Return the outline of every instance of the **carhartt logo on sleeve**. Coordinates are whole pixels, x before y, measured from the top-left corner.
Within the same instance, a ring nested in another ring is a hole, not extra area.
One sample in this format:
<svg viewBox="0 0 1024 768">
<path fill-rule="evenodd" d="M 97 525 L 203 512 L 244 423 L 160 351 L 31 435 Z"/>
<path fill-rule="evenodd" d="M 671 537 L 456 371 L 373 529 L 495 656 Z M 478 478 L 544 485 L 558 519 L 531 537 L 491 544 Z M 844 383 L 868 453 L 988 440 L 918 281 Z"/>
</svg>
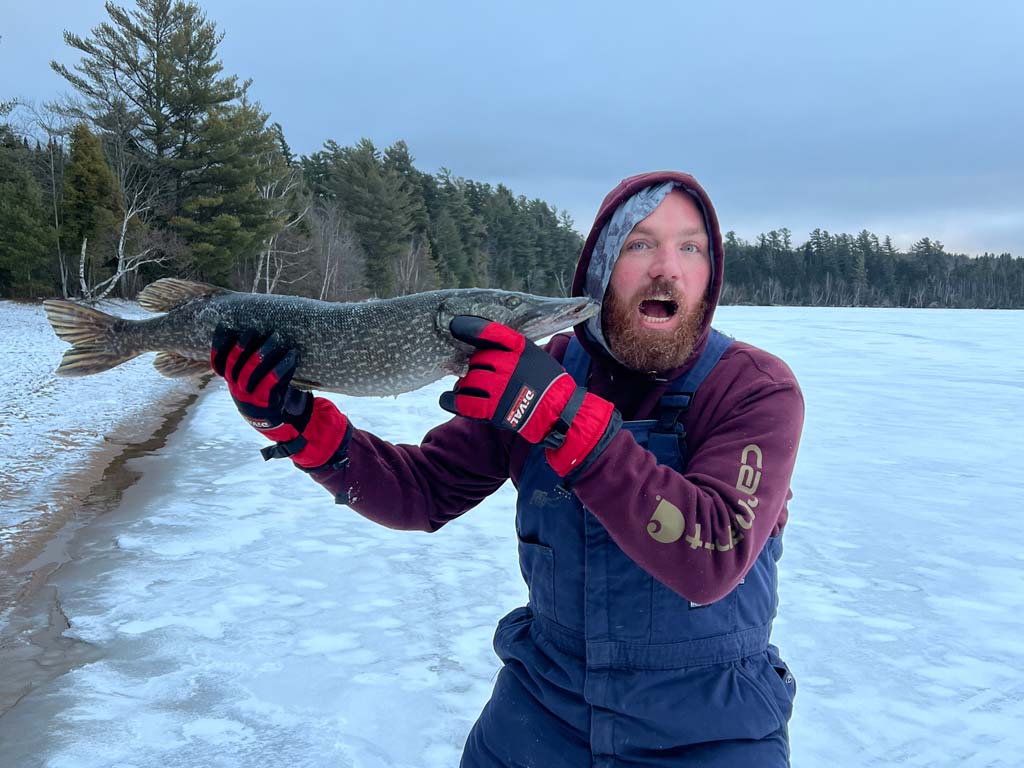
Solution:
<svg viewBox="0 0 1024 768">
<path fill-rule="evenodd" d="M 536 395 L 535 391 L 527 385 L 523 385 L 511 408 L 504 418 L 505 423 L 514 429 L 518 429 L 521 423 L 529 412 L 534 402 Z"/>
<path fill-rule="evenodd" d="M 738 479 L 735 487 L 742 494 L 746 495 L 748 499 L 738 499 L 737 504 L 747 513 L 748 517 L 738 514 L 735 518 L 736 524 L 742 529 L 747 531 L 751 529 L 756 516 L 755 510 L 759 502 L 756 494 L 762 474 L 763 456 L 761 449 L 755 444 L 748 444 L 741 453 L 741 464 Z M 750 464 L 751 458 L 754 463 Z"/>
<path fill-rule="evenodd" d="M 742 449 L 739 473 L 735 488 L 747 498 L 738 498 L 737 503 L 742 512 L 734 515 L 734 524 L 726 531 L 728 538 L 723 541 L 715 531 L 706 541 L 703 537 L 702 524 L 695 518 L 692 522 L 692 532 L 685 535 L 684 541 L 693 549 L 702 549 L 713 552 L 729 552 L 744 538 L 744 532 L 751 530 L 756 516 L 755 511 L 758 505 L 757 491 L 762 477 L 763 457 L 761 449 L 755 444 L 749 444 Z M 658 504 L 646 528 L 651 538 L 660 543 L 671 544 L 683 539 L 687 526 L 685 518 L 679 507 L 658 495 Z"/>
<path fill-rule="evenodd" d="M 682 537 L 685 527 L 685 520 L 681 510 L 669 501 L 658 496 L 659 502 L 647 526 L 647 532 L 656 542 L 668 544 L 676 542 Z"/>
</svg>

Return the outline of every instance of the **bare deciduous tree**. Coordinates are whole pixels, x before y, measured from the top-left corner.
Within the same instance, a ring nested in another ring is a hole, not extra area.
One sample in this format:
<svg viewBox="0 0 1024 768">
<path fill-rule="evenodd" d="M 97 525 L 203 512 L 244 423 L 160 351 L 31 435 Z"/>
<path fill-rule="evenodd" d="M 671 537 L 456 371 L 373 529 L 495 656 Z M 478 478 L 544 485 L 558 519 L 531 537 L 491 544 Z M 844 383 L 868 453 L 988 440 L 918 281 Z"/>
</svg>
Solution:
<svg viewBox="0 0 1024 768">
<path fill-rule="evenodd" d="M 323 300 L 343 300 L 357 298 L 365 291 L 363 272 L 364 256 L 357 237 L 351 225 L 345 217 L 340 205 L 335 200 L 321 199 L 316 202 L 311 210 L 311 219 L 318 270 L 321 276 L 319 298 Z"/>
<path fill-rule="evenodd" d="M 291 275 L 285 278 L 285 271 L 299 263 L 294 257 L 308 253 L 312 246 L 305 238 L 288 237 L 307 216 L 310 206 L 307 201 L 297 205 L 301 187 L 302 177 L 300 168 L 286 165 L 281 154 L 276 151 L 260 158 L 260 164 L 264 167 L 263 180 L 258 186 L 260 196 L 271 203 L 268 216 L 280 222 L 280 228 L 268 239 L 258 257 L 251 292 L 273 293 L 279 282 L 295 283 L 308 276 L 308 272 L 300 276 Z"/>
<path fill-rule="evenodd" d="M 412 237 L 409 242 L 408 246 L 400 258 L 396 260 L 395 269 L 395 285 L 397 294 L 402 295 L 430 289 L 437 286 L 436 273 L 430 258 L 429 242 L 424 238 Z"/>
<path fill-rule="evenodd" d="M 555 278 L 556 284 L 559 296 L 568 296 L 571 288 L 572 274 L 565 270 L 560 270 L 556 273 Z"/>
<path fill-rule="evenodd" d="M 171 257 L 172 249 L 161 247 L 164 238 L 150 230 L 147 223 L 160 198 L 161 190 L 150 165 L 132 150 L 126 133 L 116 132 L 104 137 L 105 150 L 117 183 L 120 206 L 120 218 L 113 238 L 114 262 L 112 274 L 95 285 L 88 285 L 85 276 L 86 249 L 83 243 L 79 264 L 80 289 L 85 300 L 97 301 L 107 297 L 126 277 L 135 273 L 144 265 L 166 263 Z"/>
</svg>

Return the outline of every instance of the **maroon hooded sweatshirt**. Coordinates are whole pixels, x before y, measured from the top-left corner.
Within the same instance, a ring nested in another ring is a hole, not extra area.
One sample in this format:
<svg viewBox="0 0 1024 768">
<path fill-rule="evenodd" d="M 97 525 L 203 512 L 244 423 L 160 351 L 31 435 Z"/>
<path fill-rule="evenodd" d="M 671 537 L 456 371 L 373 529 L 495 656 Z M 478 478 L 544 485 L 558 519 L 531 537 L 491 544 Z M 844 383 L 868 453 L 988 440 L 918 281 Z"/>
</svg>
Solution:
<svg viewBox="0 0 1024 768">
<path fill-rule="evenodd" d="M 790 482 L 803 422 L 804 404 L 795 376 L 780 359 L 736 340 L 701 385 L 684 420 L 690 457 L 684 475 L 659 464 L 625 429 L 614 436 L 600 456 L 572 478 L 572 491 L 606 528 L 616 544 L 647 572 L 686 598 L 697 603 L 713 602 L 729 593 L 752 566 L 768 537 L 779 534 L 786 524 Z M 345 467 L 313 471 L 313 478 L 362 515 L 391 528 L 433 531 L 469 510 L 511 478 L 516 485 L 530 445 L 514 434 L 460 416 L 432 429 L 419 445 L 394 445 L 353 426 Z M 693 176 L 675 172 L 654 172 L 625 179 L 605 198 L 580 256 L 573 283 L 573 295 L 583 295 L 588 264 L 602 228 L 622 202 L 648 186 L 671 180 L 690 192 L 703 207 L 712 250 L 713 268 L 704 325 L 691 357 L 675 371 L 652 374 L 626 369 L 579 325 L 574 332 L 593 359 L 588 390 L 612 402 L 626 420 L 649 418 L 669 383 L 694 365 L 706 343 L 722 286 L 724 266 L 721 232 L 712 203 Z M 682 536 L 668 543 L 653 538 L 667 505 L 681 513 Z M 570 336 L 556 336 L 546 349 L 561 361 Z"/>
</svg>

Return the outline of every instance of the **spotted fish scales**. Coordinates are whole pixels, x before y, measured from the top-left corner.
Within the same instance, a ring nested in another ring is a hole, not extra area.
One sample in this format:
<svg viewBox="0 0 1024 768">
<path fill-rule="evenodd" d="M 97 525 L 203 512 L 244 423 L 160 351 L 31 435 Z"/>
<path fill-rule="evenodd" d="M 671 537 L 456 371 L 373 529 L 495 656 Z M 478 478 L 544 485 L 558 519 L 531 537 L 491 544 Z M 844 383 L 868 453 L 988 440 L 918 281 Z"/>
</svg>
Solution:
<svg viewBox="0 0 1024 768">
<path fill-rule="evenodd" d="M 209 371 L 209 352 L 214 330 L 220 323 L 237 329 L 252 328 L 265 335 L 275 330 L 284 343 L 298 350 L 299 358 L 294 384 L 301 387 L 358 396 L 395 395 L 416 389 L 451 374 L 462 375 L 472 349 L 452 337 L 447 326 L 454 315 L 470 314 L 501 322 L 534 341 L 587 319 L 599 311 L 599 304 L 584 298 L 554 298 L 501 290 L 469 288 L 432 291 L 389 299 L 352 303 L 330 302 L 282 295 L 239 293 L 204 284 L 166 277 L 146 287 L 138 297 L 143 309 L 164 313 L 147 321 L 118 318 L 65 299 L 45 301 L 43 306 L 58 337 L 72 344 L 57 370 L 59 376 L 84 376 L 107 370 L 146 352 L 158 352 L 154 365 L 164 375 L 174 377 L 198 375 Z"/>
</svg>

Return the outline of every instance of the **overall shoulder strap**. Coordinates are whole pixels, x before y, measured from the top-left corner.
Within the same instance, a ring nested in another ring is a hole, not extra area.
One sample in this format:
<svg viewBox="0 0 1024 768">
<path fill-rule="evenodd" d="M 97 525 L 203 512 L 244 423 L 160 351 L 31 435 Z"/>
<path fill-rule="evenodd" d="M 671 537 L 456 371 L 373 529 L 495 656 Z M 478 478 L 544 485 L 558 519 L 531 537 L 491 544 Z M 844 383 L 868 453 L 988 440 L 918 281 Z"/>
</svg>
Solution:
<svg viewBox="0 0 1024 768">
<path fill-rule="evenodd" d="M 686 373 L 674 381 L 670 386 L 668 392 L 661 402 L 665 405 L 665 397 L 686 397 L 677 401 L 680 407 L 688 408 L 693 395 L 704 380 L 724 354 L 734 339 L 712 328 L 709 334 L 708 340 L 702 353 L 696 364 Z"/>
<path fill-rule="evenodd" d="M 696 365 L 685 374 L 674 381 L 661 399 L 660 404 L 662 409 L 684 412 L 689 406 L 693 396 L 699 386 L 721 358 L 732 342 L 732 338 L 712 328 L 706 345 Z M 586 386 L 591 360 L 589 355 L 574 335 L 569 341 L 562 362 L 563 366 L 580 386 Z M 678 419 L 676 415 L 671 422 L 675 423 Z"/>
<path fill-rule="evenodd" d="M 579 386 L 586 386 L 591 360 L 589 355 L 574 335 L 570 339 L 562 361 L 563 366 Z"/>
<path fill-rule="evenodd" d="M 696 365 L 673 382 L 660 400 L 655 419 L 645 421 L 624 423 L 639 441 L 655 454 L 660 464 L 684 469 L 687 458 L 686 434 L 681 420 L 691 403 L 697 389 L 721 358 L 732 342 L 732 338 L 712 329 L 704 349 Z M 579 386 L 586 386 L 591 361 L 590 356 L 574 336 L 570 340 L 565 352 L 562 363 Z"/>
<path fill-rule="evenodd" d="M 658 458 L 660 463 L 677 466 L 684 470 L 688 456 L 685 430 L 682 420 L 690 405 L 697 389 L 721 358 L 733 341 L 731 337 L 711 329 L 707 343 L 696 365 L 673 382 L 660 400 L 657 415 L 657 424 L 652 427 L 648 440 L 648 447 Z"/>
<path fill-rule="evenodd" d="M 666 396 L 685 394 L 692 395 L 721 358 L 734 339 L 712 328 L 710 331 L 708 341 L 696 365 L 685 374 L 674 381 L 670 387 Z M 590 357 L 576 337 L 571 336 L 562 361 L 563 366 L 581 386 L 585 386 L 586 380 L 590 365 Z M 686 399 L 682 407 L 688 407 L 690 399 Z"/>
</svg>

